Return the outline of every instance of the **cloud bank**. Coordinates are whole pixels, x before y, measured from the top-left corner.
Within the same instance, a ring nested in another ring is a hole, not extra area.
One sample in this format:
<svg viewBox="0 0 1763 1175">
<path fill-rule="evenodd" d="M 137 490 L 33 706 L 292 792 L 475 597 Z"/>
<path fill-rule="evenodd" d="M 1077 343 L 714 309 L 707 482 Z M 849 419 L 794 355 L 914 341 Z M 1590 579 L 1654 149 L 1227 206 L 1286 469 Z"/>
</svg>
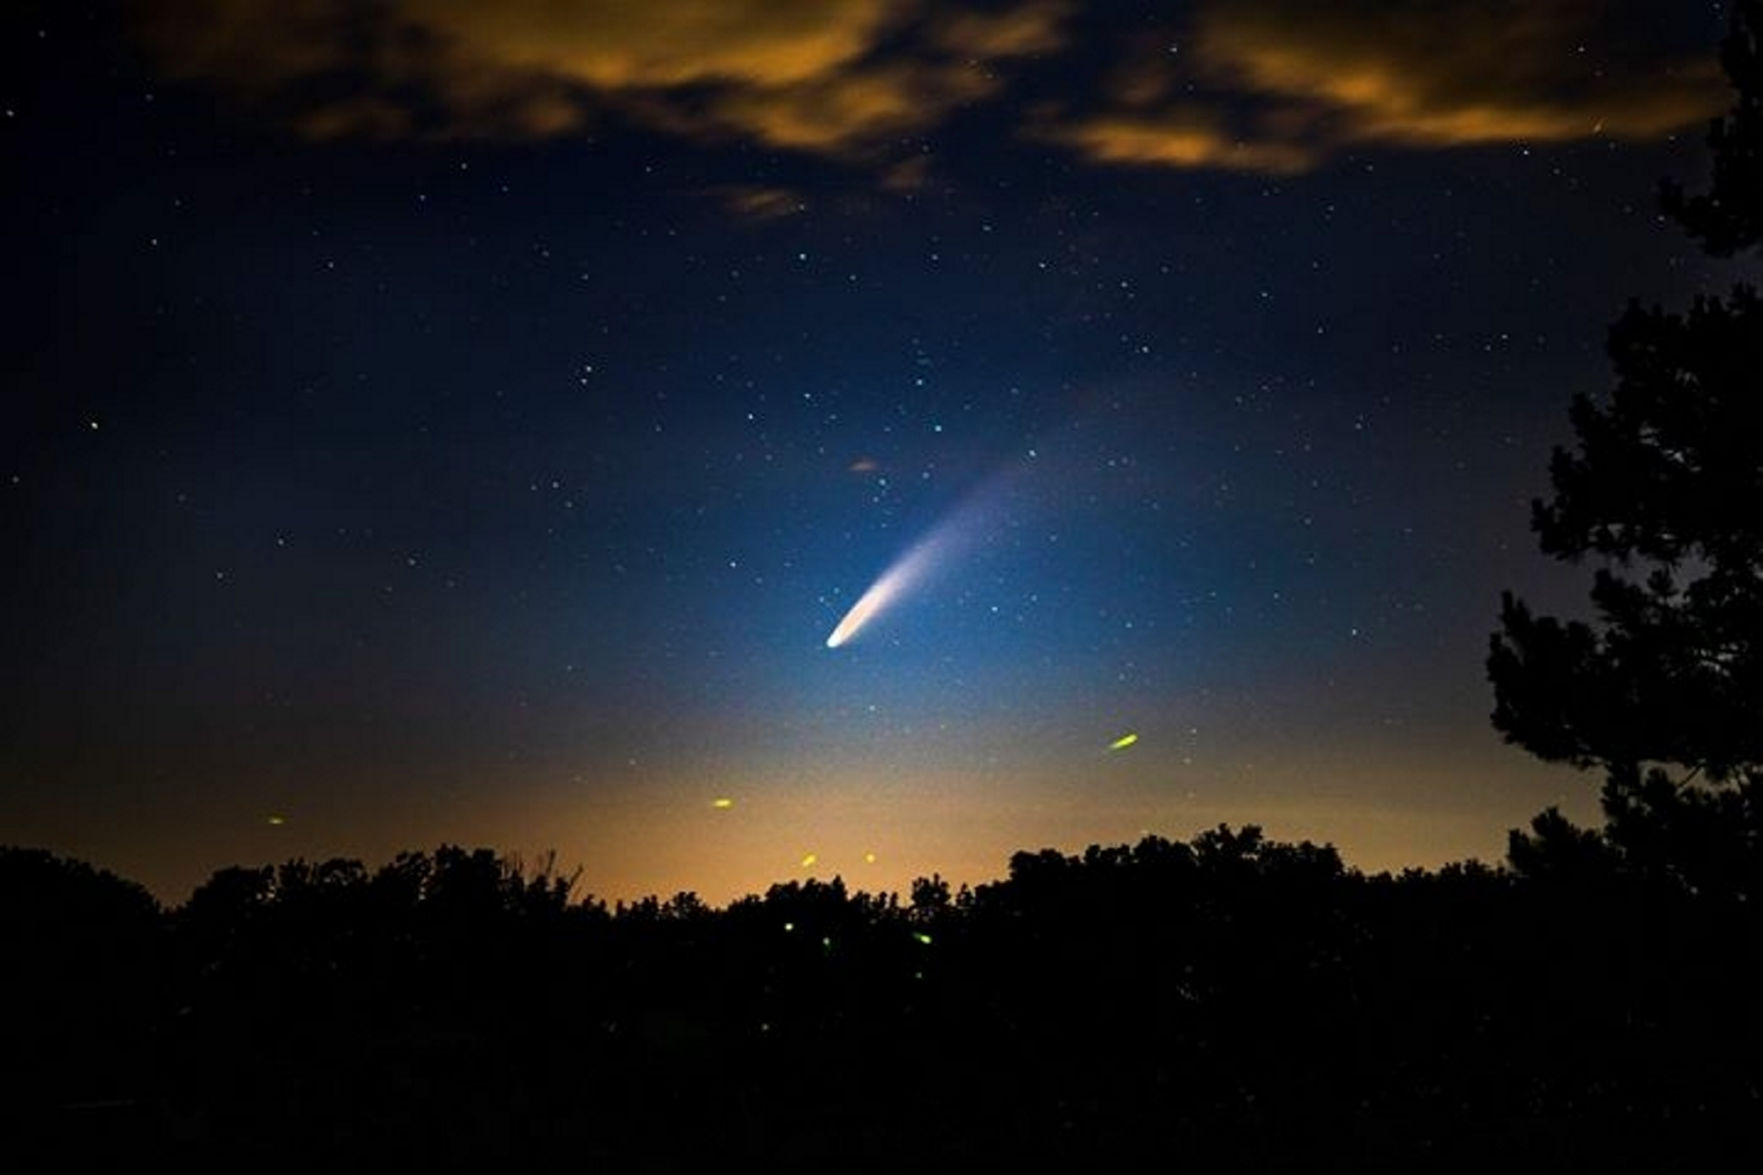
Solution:
<svg viewBox="0 0 1763 1175">
<path fill-rule="evenodd" d="M 994 103 L 1028 138 L 1103 165 L 1297 173 L 1356 148 L 1436 149 L 1508 142 L 1546 143 L 1601 136 L 1642 141 L 1701 123 L 1729 101 L 1712 53 L 1670 55 L 1621 21 L 1622 6 L 1571 0 L 1348 0 L 1321 6 L 1305 0 L 1199 0 L 1158 28 L 1064 0 L 995 0 L 958 5 L 915 0 L 317 0 L 139 0 L 137 27 L 166 76 L 212 87 L 309 137 L 541 138 L 589 132 L 611 120 L 689 139 L 738 142 L 863 164 L 892 175 L 904 141 L 936 132 L 964 109 Z"/>
<path fill-rule="evenodd" d="M 960 104 L 985 99 L 1002 85 L 995 67 L 1018 57 L 1059 49 L 1065 5 L 1043 0 L 990 10 L 943 10 L 886 0 L 384 0 L 154 0 L 139 7 L 143 39 L 168 76 L 212 84 L 279 116 L 308 136 L 544 137 L 579 132 L 609 113 L 679 135 L 744 139 L 775 147 L 835 156 L 858 156 L 892 137 L 928 130 Z"/>
</svg>

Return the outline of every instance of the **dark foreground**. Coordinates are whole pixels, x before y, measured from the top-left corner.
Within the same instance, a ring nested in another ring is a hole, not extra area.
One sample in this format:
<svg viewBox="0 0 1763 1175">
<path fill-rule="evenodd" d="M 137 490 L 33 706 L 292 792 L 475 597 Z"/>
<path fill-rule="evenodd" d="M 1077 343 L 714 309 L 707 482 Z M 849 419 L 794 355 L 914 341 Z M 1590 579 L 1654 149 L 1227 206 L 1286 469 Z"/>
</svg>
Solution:
<svg viewBox="0 0 1763 1175">
<path fill-rule="evenodd" d="M 615 908 L 572 898 L 566 880 L 523 872 L 486 851 L 409 854 L 373 872 L 352 861 L 220 872 L 181 909 L 164 913 L 138 886 L 44 853 L 0 849 L 0 933 L 5 934 L 0 1077 L 7 1088 L 5 1169 L 73 1169 L 163 1157 L 192 1169 L 481 1170 L 548 1160 L 586 1171 L 1101 1171 L 1123 1164 L 1226 1171 L 1698 1171 L 1750 1167 L 1763 1151 L 1763 972 L 1752 865 L 1715 887 L 1638 873 L 1568 834 L 1510 870 L 1471 866 L 1372 878 L 1344 868 L 1334 850 L 1219 829 L 1184 845 L 1150 837 L 1133 847 L 1016 855 L 1007 880 L 956 894 L 932 878 L 901 900 L 808 881 L 712 910 L 688 896 Z"/>
</svg>

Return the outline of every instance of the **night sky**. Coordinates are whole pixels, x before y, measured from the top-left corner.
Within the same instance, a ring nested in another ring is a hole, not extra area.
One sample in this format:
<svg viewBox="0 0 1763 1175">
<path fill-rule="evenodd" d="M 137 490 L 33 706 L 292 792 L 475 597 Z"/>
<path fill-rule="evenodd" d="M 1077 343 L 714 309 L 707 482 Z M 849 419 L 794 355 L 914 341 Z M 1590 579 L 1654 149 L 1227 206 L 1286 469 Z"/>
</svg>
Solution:
<svg viewBox="0 0 1763 1175">
<path fill-rule="evenodd" d="M 182 0 L 97 4 L 8 4 L 0 88 L 6 274 L 0 462 L 0 842 L 39 845 L 122 872 L 176 902 L 218 866 L 480 844 L 558 864 L 603 898 L 694 890 L 714 902 L 808 875 L 890 890 L 923 873 L 976 882 L 1002 874 L 1010 852 L 1260 822 L 1273 837 L 1326 839 L 1366 870 L 1501 857 L 1506 833 L 1549 803 L 1592 816 L 1598 780 L 1536 764 L 1493 731 L 1483 660 L 1505 586 L 1549 610 L 1579 612 L 1588 575 L 1538 554 L 1527 523 L 1573 393 L 1610 387 L 1603 336 L 1630 296 L 1675 307 L 1735 280 L 1655 211 L 1662 176 L 1703 183 L 1705 122 L 1731 101 L 1714 56 L 1726 20 L 1719 4 L 1201 0 L 1186 4 L 841 0 Z M 839 648 L 827 638 L 868 587 L 908 553 L 917 576 Z"/>
</svg>

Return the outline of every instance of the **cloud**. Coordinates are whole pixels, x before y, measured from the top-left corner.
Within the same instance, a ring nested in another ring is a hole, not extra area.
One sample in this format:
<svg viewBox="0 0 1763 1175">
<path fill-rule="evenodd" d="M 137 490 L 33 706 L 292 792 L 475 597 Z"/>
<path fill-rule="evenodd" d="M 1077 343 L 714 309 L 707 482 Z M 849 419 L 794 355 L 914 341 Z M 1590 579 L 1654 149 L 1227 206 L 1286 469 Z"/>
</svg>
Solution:
<svg viewBox="0 0 1763 1175">
<path fill-rule="evenodd" d="M 1185 106 L 1149 114 L 1113 113 L 1044 126 L 1039 136 L 1073 148 L 1093 162 L 1106 164 L 1192 168 L 1212 168 L 1282 174 L 1300 173 L 1314 165 L 1315 154 L 1301 145 L 1276 141 L 1250 141 L 1234 137 L 1216 113 L 1203 107 Z"/>
<path fill-rule="evenodd" d="M 746 87 L 725 94 L 704 112 L 706 120 L 744 133 L 773 146 L 833 155 L 938 124 L 949 111 L 965 102 L 981 99 L 996 90 L 996 82 L 973 68 L 960 65 L 910 61 L 829 75 L 789 86 Z"/>
<path fill-rule="evenodd" d="M 895 162 L 887 167 L 881 179 L 882 189 L 901 194 L 915 193 L 925 188 L 930 179 L 930 159 L 921 154 L 906 157 Z"/>
<path fill-rule="evenodd" d="M 1610 17 L 1609 6 L 1576 0 L 1487 0 L 1474 4 L 1436 0 L 1352 0 L 1322 5 L 1295 0 L 1210 0 L 1196 9 L 1190 25 L 1140 46 L 1115 73 L 1104 106 L 1042 127 L 1040 134 L 1068 144 L 1095 162 L 1278 172 L 1298 171 L 1341 151 L 1368 145 L 1438 148 L 1506 142 L 1556 142 L 1600 136 L 1649 140 L 1704 121 L 1729 101 L 1712 55 L 1669 57 Z M 1222 130 L 1226 110 L 1243 131 L 1233 135 Z"/>
<path fill-rule="evenodd" d="M 1214 5 L 1203 10 L 1197 29 L 1197 50 L 1211 75 L 1238 80 L 1255 93 L 1321 106 L 1340 119 L 1342 139 L 1437 147 L 1507 141 L 1557 141 L 1598 135 L 1651 139 L 1705 118 L 1725 103 L 1712 57 L 1674 62 L 1650 56 L 1642 47 L 1613 45 L 1598 22 L 1605 6 L 1565 0 L 1526 0 L 1460 5 L 1407 3 L 1306 5 L 1286 2 Z"/>
<path fill-rule="evenodd" d="M 270 5 L 233 0 L 171 0 L 162 4 L 138 0 L 133 11 L 141 36 L 163 71 L 174 78 L 224 81 L 231 87 L 257 94 L 303 79 L 343 70 L 351 61 L 345 32 L 349 15 L 347 0 L 296 0 Z"/>
<path fill-rule="evenodd" d="M 1063 4 L 1034 0 L 980 12 L 891 0 L 390 0 L 371 5 L 342 0 L 140 0 L 144 37 L 168 75 L 214 83 L 283 116 L 308 135 L 550 136 L 569 132 L 611 113 L 672 133 L 752 139 L 776 147 L 835 156 L 860 155 L 892 138 L 927 130 L 961 105 L 991 96 L 1001 87 L 991 63 L 1057 48 Z"/>
<path fill-rule="evenodd" d="M 753 185 L 729 185 L 714 189 L 713 194 L 719 196 L 727 208 L 741 218 L 754 221 L 773 220 L 798 214 L 806 210 L 808 206 L 807 199 L 793 189 L 773 186 Z"/>
<path fill-rule="evenodd" d="M 947 12 L 931 25 L 928 38 L 933 45 L 947 53 L 972 59 L 1003 59 L 1052 53 L 1063 47 L 1066 39 L 1062 27 L 1070 15 L 1072 5 L 1054 0 L 1041 0 L 994 12 L 960 11 Z"/>
<path fill-rule="evenodd" d="M 888 28 L 891 13 L 901 7 L 882 0 L 501 0 L 397 0 L 392 4 L 406 24 L 444 39 L 452 66 L 515 74 L 526 73 L 576 82 L 595 89 L 617 90 L 715 83 L 785 86 L 823 76 L 862 57 Z"/>
<path fill-rule="evenodd" d="M 166 75 L 218 87 L 253 114 L 276 119 L 313 138 L 545 138 L 597 129 L 608 121 L 695 139 L 741 142 L 859 163 L 904 188 L 925 180 L 915 143 L 981 102 L 1030 136 L 1102 165 L 1295 173 L 1365 146 L 1422 150 L 1505 142 L 1557 142 L 1593 136 L 1652 139 L 1709 118 L 1729 102 L 1711 51 L 1673 55 L 1645 33 L 1643 4 L 1561 0 L 1198 0 L 1159 28 L 1120 8 L 1058 0 L 476 0 L 132 0 L 144 41 Z M 1012 83 L 1034 94 L 1010 106 Z"/>
</svg>

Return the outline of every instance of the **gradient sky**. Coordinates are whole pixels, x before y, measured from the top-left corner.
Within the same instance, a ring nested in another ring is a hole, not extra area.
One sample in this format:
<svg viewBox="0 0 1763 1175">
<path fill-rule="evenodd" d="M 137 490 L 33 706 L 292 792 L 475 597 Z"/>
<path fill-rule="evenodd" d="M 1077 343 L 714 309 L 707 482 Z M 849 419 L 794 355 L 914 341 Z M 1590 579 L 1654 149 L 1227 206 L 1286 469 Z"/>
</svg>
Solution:
<svg viewBox="0 0 1763 1175">
<path fill-rule="evenodd" d="M 1730 101 L 1713 54 L 1726 22 L 1718 4 L 1214 1 L 1161 5 L 864 0 L 161 1 L 7 5 L 0 90 L 7 272 L 1 455 L 0 842 L 40 845 L 120 871 L 176 902 L 217 866 L 469 844 L 557 860 L 605 898 L 692 889 L 715 902 L 804 875 L 886 890 L 930 871 L 973 882 L 1000 875 L 1012 850 L 1187 835 L 1224 820 L 1332 842 L 1364 869 L 1501 856 L 1507 832 L 1550 802 L 1590 818 L 1598 780 L 1535 764 L 1491 730 L 1483 660 L 1503 586 L 1547 609 L 1579 610 L 1586 573 L 1548 563 L 1526 529 L 1573 392 L 1609 387 L 1603 334 L 1630 296 L 1677 306 L 1740 275 L 1701 256 L 1653 206 L 1662 175 L 1702 182 L 1704 125 Z M 825 647 L 835 623 L 896 558 L 934 535 L 924 574 L 844 647 Z"/>
</svg>

